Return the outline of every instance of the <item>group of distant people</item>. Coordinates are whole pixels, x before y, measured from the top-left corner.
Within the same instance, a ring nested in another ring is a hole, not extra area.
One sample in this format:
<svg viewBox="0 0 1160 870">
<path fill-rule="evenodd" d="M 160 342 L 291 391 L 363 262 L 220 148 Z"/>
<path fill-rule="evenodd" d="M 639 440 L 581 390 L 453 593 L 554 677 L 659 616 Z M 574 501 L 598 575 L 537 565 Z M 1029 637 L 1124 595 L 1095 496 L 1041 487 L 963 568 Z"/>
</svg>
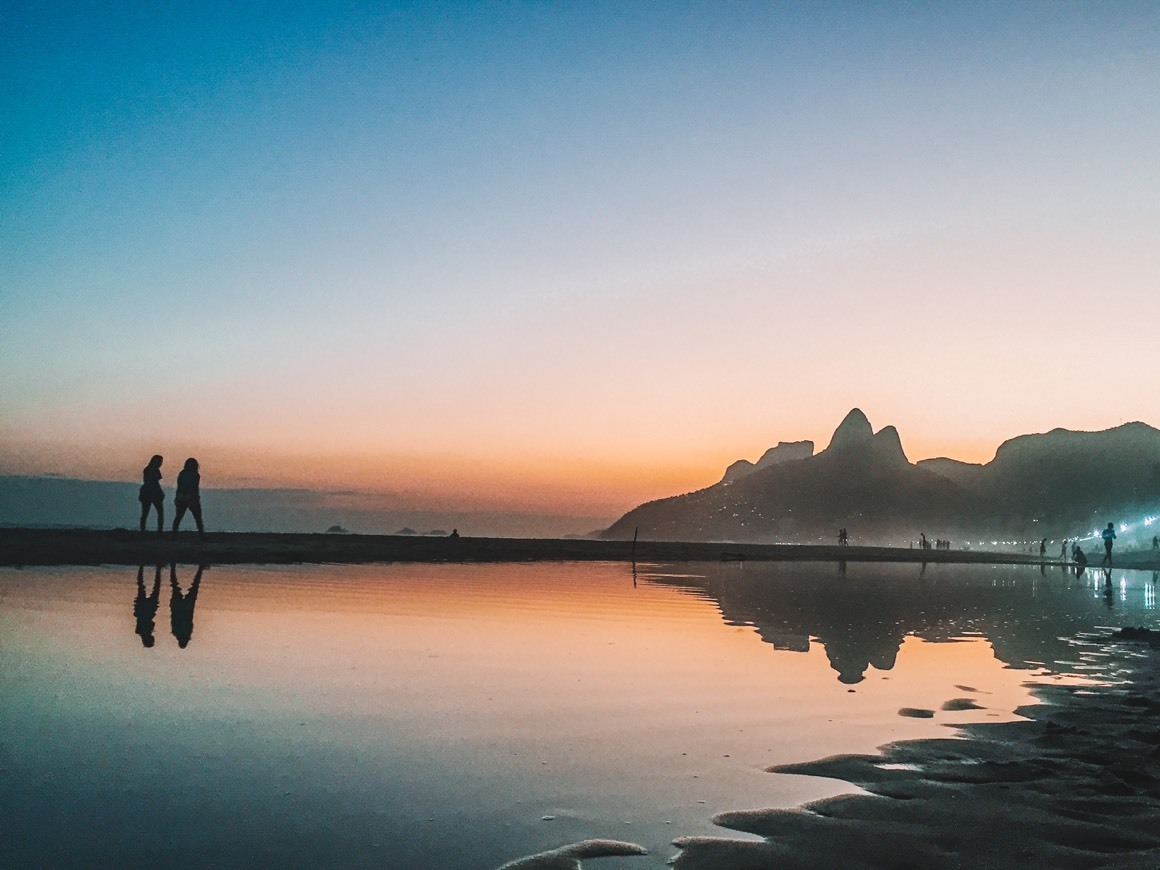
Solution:
<svg viewBox="0 0 1160 870">
<path fill-rule="evenodd" d="M 951 550 L 951 540 L 936 539 L 933 545 L 927 538 L 924 532 L 920 532 L 919 548 L 923 550 L 937 549 L 938 550 Z"/>
<path fill-rule="evenodd" d="M 838 535 L 838 546 L 848 546 L 849 540 L 848 533 L 847 529 L 843 527 L 839 530 Z"/>
<path fill-rule="evenodd" d="M 1112 558 L 1114 543 L 1117 537 L 1114 523 L 1110 521 L 1100 535 L 1105 549 L 1105 555 L 1101 565 L 1111 566 L 1113 562 Z M 1080 545 L 1079 539 L 1070 541 L 1070 559 L 1077 566 L 1077 574 L 1088 564 L 1087 556 Z M 1067 560 L 1069 540 L 1064 539 L 1061 546 L 1060 559 Z M 1040 544 L 1040 554 L 1044 556 L 1046 549 L 1046 538 Z M 1154 549 L 1160 549 L 1160 539 L 1154 537 Z"/>
<path fill-rule="evenodd" d="M 175 539 L 181 522 L 187 511 L 193 516 L 200 540 L 205 540 L 205 535 L 200 498 L 200 477 L 198 460 L 189 457 L 177 477 L 175 499 L 175 514 L 170 535 Z M 150 507 L 156 512 L 158 534 L 164 534 L 164 505 L 165 495 L 161 486 L 163 457 L 155 454 L 143 470 L 143 482 L 138 497 L 141 504 L 140 531 L 144 534 Z"/>
</svg>

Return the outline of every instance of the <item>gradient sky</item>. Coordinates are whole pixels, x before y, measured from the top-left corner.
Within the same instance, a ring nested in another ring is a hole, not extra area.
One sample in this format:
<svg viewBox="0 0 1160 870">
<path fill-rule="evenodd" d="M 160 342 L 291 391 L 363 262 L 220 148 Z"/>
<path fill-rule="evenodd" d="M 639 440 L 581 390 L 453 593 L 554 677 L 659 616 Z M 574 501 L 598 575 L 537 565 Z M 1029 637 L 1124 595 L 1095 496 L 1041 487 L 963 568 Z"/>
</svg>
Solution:
<svg viewBox="0 0 1160 870">
<path fill-rule="evenodd" d="M 876 428 L 896 424 L 911 460 L 940 455 L 985 462 L 1006 437 L 1054 428 L 1102 429 L 1135 419 L 1160 425 L 1160 3 L 577 3 L 573 4 L 89 3 L 0 3 L 0 470 L 132 480 L 153 451 L 167 454 L 172 478 L 185 455 L 201 459 L 205 485 L 280 484 L 377 489 L 614 516 L 643 500 L 708 485 L 736 458 L 754 459 L 778 440 L 814 439 L 821 448 L 850 407 L 862 407 Z"/>
</svg>

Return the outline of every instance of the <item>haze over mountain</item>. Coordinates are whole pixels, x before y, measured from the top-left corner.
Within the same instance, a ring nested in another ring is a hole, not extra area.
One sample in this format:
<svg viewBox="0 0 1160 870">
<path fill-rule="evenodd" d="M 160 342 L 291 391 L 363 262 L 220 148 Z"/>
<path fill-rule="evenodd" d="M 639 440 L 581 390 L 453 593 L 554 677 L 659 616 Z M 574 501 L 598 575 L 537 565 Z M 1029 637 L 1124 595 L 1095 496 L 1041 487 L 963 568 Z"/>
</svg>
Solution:
<svg viewBox="0 0 1160 870">
<path fill-rule="evenodd" d="M 865 414 L 855 407 L 842 421 L 825 449 L 814 455 L 811 442 L 780 443 L 754 464 L 741 459 L 729 466 L 721 482 L 699 491 L 646 503 L 627 513 L 602 534 L 609 538 L 631 538 L 637 528 L 643 537 L 668 540 L 779 541 L 808 543 L 834 540 L 838 528 L 848 528 L 853 543 L 895 544 L 915 540 L 922 531 L 930 538 L 1015 537 L 1026 541 L 1086 535 L 1107 522 L 1129 522 L 1160 511 L 1160 431 L 1138 421 L 1100 432 L 1075 432 L 1061 429 L 1013 438 L 1000 445 L 992 462 L 977 465 L 940 457 L 911 464 L 893 425 L 874 431 Z M 1160 529 L 1140 526 L 1130 532 L 1147 540 Z"/>
</svg>

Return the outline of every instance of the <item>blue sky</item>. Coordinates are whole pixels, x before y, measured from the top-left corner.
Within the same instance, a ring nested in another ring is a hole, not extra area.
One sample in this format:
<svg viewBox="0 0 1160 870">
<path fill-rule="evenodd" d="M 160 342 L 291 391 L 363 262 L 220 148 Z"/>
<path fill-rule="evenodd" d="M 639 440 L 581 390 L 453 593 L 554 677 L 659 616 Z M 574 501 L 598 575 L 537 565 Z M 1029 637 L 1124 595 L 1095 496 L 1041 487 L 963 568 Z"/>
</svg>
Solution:
<svg viewBox="0 0 1160 870">
<path fill-rule="evenodd" d="M 1061 426 L 1100 429 L 1131 419 L 1160 423 L 1153 374 L 1160 219 L 1160 6 L 1151 3 L 891 4 L 115 4 L 6 4 L 0 29 L 0 323 L 7 351 L 0 357 L 1 439 L 7 469 L 132 478 L 153 450 L 199 451 L 222 476 L 314 485 L 357 481 L 380 488 L 537 492 L 541 502 L 595 488 L 617 505 L 706 483 L 734 458 L 755 456 L 778 439 L 825 438 L 850 407 L 861 406 L 875 425 L 897 424 L 912 459 L 941 454 L 985 461 L 1004 437 Z"/>
</svg>

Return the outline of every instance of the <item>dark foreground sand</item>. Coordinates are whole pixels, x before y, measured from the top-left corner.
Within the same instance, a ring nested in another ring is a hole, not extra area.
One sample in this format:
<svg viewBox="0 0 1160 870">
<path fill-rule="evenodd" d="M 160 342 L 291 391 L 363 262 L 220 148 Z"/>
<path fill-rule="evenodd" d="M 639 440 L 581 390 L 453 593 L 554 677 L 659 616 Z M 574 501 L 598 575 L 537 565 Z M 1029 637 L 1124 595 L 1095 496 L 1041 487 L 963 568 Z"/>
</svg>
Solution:
<svg viewBox="0 0 1160 870">
<path fill-rule="evenodd" d="M 820 868 L 1059 868 L 1160 868 L 1160 675 L 1158 634 L 1145 633 L 1134 645 L 1151 653 L 1139 663 L 1132 683 L 1094 688 L 1051 686 L 1038 691 L 1044 703 L 1019 710 L 1029 721 L 968 726 L 958 732 L 967 737 L 888 744 L 878 756 L 845 756 L 771 768 L 771 772 L 826 776 L 858 784 L 872 793 L 827 799 L 795 809 L 769 809 L 723 813 L 713 820 L 724 828 L 761 836 L 758 841 L 718 837 L 686 837 L 673 841 L 681 851 L 673 865 L 678 870 L 813 870 Z M 508 867 L 535 870 L 580 867 L 574 858 L 630 854 L 629 844 L 588 841 L 573 853 L 567 848 L 514 862 Z"/>
<path fill-rule="evenodd" d="M 182 532 L 175 543 L 165 536 L 126 530 L 46 529 L 1 528 L 0 533 L 0 565 L 132 565 L 165 563 L 254 564 L 406 562 L 584 561 L 777 561 L 926 562 L 998 564 L 1040 564 L 1039 558 L 1024 554 L 953 550 L 947 551 L 881 547 L 848 547 L 806 545 L 639 541 L 620 541 L 581 539 L 536 539 L 280 533 L 211 533 L 204 544 L 192 532 Z M 1117 559 L 1117 567 L 1148 567 L 1160 570 L 1160 553 L 1126 554 Z"/>
</svg>

